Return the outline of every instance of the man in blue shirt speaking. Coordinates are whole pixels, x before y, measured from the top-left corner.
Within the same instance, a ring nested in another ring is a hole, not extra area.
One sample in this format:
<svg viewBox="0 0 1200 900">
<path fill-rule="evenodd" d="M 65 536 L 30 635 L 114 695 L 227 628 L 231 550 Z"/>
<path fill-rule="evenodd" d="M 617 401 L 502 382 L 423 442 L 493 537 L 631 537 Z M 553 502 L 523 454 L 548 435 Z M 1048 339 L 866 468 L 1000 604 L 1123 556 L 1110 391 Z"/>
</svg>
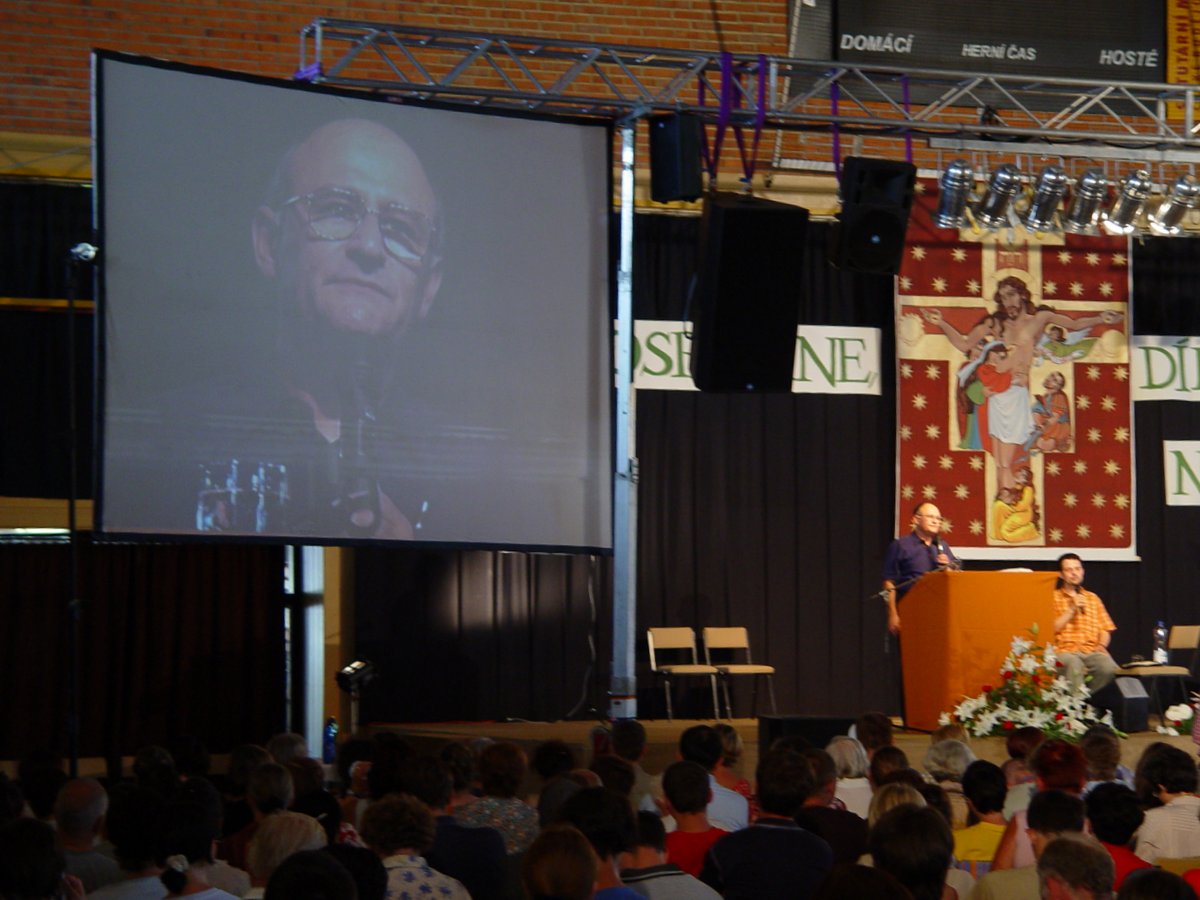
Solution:
<svg viewBox="0 0 1200 900">
<path fill-rule="evenodd" d="M 941 536 L 942 517 L 937 506 L 929 502 L 923 502 L 914 508 L 912 518 L 912 532 L 892 542 L 885 556 L 883 571 L 883 584 L 888 612 L 888 631 L 894 635 L 899 634 L 901 626 L 897 603 L 922 575 L 930 571 L 945 569 L 961 569 L 961 564 Z"/>
</svg>

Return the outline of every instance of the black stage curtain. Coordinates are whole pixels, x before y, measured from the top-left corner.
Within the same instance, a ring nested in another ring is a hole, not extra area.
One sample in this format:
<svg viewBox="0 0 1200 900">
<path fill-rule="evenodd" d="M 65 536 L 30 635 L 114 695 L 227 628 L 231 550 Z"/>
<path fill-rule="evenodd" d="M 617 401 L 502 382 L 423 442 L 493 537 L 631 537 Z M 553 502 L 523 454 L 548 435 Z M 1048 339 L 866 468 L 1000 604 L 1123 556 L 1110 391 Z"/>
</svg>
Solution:
<svg viewBox="0 0 1200 900">
<path fill-rule="evenodd" d="M 84 540 L 79 548 L 79 748 L 82 756 L 120 756 L 148 744 L 165 744 L 178 735 L 198 735 L 213 752 L 224 752 L 245 741 L 263 742 L 284 727 L 282 550 L 268 547 L 92 545 Z M 65 751 L 70 674 L 70 548 L 65 544 L 0 544 L 0 593 L 5 614 L 0 643 L 0 758 L 13 758 L 40 746 Z"/>
<path fill-rule="evenodd" d="M 67 261 L 70 248 L 81 242 L 93 242 L 91 187 L 72 184 L 49 184 L 27 180 L 0 181 L 0 277 L 0 297 L 31 298 L 62 298 L 66 296 Z M 78 289 L 78 299 L 90 299 L 93 295 L 90 267 L 84 266 L 82 282 Z"/>
<path fill-rule="evenodd" d="M 583 555 L 480 551 L 429 551 L 359 549 L 355 551 L 355 635 L 357 656 L 374 661 L 381 676 L 364 691 L 360 716 L 363 722 L 527 719 L 545 721 L 601 715 L 605 709 L 612 640 L 611 559 Z"/>
<path fill-rule="evenodd" d="M 16 308 L 3 310 L 0 331 L 0 353 L 8 388 L 0 394 L 0 422 L 5 423 L 0 443 L 0 496 L 62 498 L 68 495 L 69 428 L 67 419 L 68 319 L 64 310 L 40 312 Z M 0 298 L 63 300 L 68 295 L 68 250 L 79 243 L 92 240 L 90 187 L 24 181 L 0 182 Z M 80 313 L 72 324 L 75 331 L 79 444 L 80 448 L 79 489 L 82 496 L 91 497 L 92 319 L 90 311 Z M 81 264 L 75 269 L 76 300 L 90 300 L 93 295 L 93 267 Z"/>
<path fill-rule="evenodd" d="M 70 438 L 68 383 L 69 324 L 75 331 L 76 426 L 79 449 L 77 471 L 79 496 L 92 497 L 93 314 L 79 311 L 72 320 L 64 310 L 32 311 L 25 309 L 0 310 L 0 353 L 6 386 L 0 395 L 0 496 L 64 499 L 70 494 L 69 460 Z"/>
<path fill-rule="evenodd" d="M 876 327 L 883 332 L 885 382 L 880 396 L 702 394 L 690 392 L 645 392 L 638 395 L 639 513 L 639 625 L 746 625 L 758 659 L 777 665 L 776 690 L 781 710 L 824 714 L 887 705 L 888 685 L 875 671 L 885 645 L 878 602 L 864 599 L 875 590 L 892 511 L 894 412 L 890 340 L 893 303 L 891 278 L 839 272 L 826 263 L 830 229 L 826 223 L 810 224 L 806 245 L 775 264 L 801 281 L 801 322 Z M 638 217 L 635 296 L 638 318 L 678 318 L 683 313 L 696 247 L 697 219 Z M 662 706 L 658 695 L 644 696 L 642 702 L 652 710 Z M 699 690 L 693 713 L 707 709 Z M 745 715 L 750 709 L 743 695 L 735 707 Z"/>
</svg>

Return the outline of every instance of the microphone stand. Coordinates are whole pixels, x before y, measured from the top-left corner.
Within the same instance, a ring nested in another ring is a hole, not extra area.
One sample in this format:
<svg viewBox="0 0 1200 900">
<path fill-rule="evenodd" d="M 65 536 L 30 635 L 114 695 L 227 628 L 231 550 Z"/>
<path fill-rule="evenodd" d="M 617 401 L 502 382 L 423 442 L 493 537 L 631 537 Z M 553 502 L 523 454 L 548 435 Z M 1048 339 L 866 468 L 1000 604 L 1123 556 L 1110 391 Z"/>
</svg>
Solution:
<svg viewBox="0 0 1200 900">
<path fill-rule="evenodd" d="M 925 573 L 921 573 L 910 578 L 896 585 L 892 588 L 885 588 L 869 595 L 864 599 L 868 600 L 881 600 L 886 601 L 888 593 L 892 590 L 905 590 L 917 582 Z"/>
</svg>

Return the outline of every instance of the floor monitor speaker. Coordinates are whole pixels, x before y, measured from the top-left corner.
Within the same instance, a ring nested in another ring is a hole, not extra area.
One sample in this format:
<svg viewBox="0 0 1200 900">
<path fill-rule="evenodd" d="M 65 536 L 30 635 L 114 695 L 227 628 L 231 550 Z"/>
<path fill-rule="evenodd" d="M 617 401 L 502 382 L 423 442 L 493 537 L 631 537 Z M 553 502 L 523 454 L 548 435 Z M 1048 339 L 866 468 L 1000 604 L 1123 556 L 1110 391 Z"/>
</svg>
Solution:
<svg viewBox="0 0 1200 900">
<path fill-rule="evenodd" d="M 1094 693 L 1090 700 L 1091 705 L 1112 712 L 1114 725 L 1119 730 L 1126 733 L 1139 732 L 1148 730 L 1148 696 L 1142 681 L 1135 677 L 1122 676 L 1117 678 L 1112 682 Z"/>
<path fill-rule="evenodd" d="M 843 161 L 841 184 L 842 209 L 835 224 L 830 252 L 831 262 L 840 269 L 895 275 L 899 270 L 913 198 L 916 170 L 911 163 L 862 157 L 848 157 Z"/>
<path fill-rule="evenodd" d="M 698 262 L 691 301 L 693 329 L 691 367 L 693 382 L 702 391 L 749 392 L 789 392 L 792 386 L 797 324 L 803 281 L 803 264 L 808 211 L 802 207 L 733 193 L 716 193 L 706 196 L 702 216 Z"/>
<path fill-rule="evenodd" d="M 800 736 L 807 740 L 813 747 L 823 749 L 833 737 L 847 734 L 856 721 L 855 717 L 838 717 L 791 715 L 759 716 L 759 752 L 760 758 L 777 738 L 783 737 Z"/>
</svg>

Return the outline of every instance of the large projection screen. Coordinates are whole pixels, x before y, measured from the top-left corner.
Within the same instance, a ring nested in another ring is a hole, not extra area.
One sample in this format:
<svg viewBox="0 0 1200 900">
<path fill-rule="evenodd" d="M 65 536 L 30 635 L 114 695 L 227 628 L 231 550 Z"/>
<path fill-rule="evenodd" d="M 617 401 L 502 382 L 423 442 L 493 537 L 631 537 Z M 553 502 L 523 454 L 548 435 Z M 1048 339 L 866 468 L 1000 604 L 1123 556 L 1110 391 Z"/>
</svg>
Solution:
<svg viewBox="0 0 1200 900">
<path fill-rule="evenodd" d="M 337 543 L 362 540 L 607 551 L 612 543 L 610 226 L 611 130 L 607 123 L 481 113 L 411 104 L 99 52 L 94 55 L 96 171 L 99 253 L 97 530 L 110 537 L 165 536 Z"/>
</svg>

